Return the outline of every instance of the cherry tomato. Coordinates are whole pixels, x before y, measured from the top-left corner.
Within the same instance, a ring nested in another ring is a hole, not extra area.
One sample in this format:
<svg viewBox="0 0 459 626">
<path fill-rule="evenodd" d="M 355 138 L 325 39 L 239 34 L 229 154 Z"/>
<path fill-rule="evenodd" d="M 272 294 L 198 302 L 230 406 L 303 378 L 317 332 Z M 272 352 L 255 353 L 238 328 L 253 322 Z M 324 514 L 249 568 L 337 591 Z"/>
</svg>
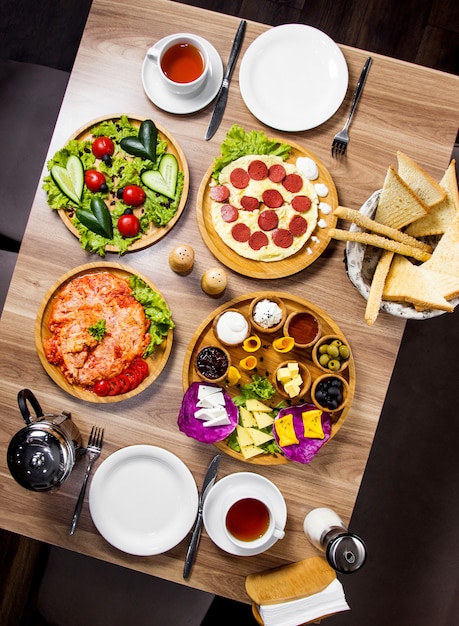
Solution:
<svg viewBox="0 0 459 626">
<path fill-rule="evenodd" d="M 89 190 L 93 192 L 97 192 L 101 190 L 101 186 L 106 184 L 106 180 L 104 174 L 96 170 L 93 169 L 85 171 L 84 178 L 85 183 Z"/>
<path fill-rule="evenodd" d="M 144 190 L 140 187 L 136 185 L 127 185 L 123 190 L 123 202 L 131 206 L 138 206 L 144 203 L 146 196 Z"/>
<path fill-rule="evenodd" d="M 132 390 L 136 388 L 140 383 L 142 379 L 141 378 L 139 374 L 134 370 L 130 368 L 128 368 L 123 372 L 123 376 L 125 376 L 130 382 L 130 390 Z"/>
<path fill-rule="evenodd" d="M 114 144 L 110 137 L 102 136 L 95 139 L 92 145 L 92 151 L 95 157 L 101 159 L 105 155 L 109 155 L 109 156 L 113 155 L 114 151 Z"/>
<path fill-rule="evenodd" d="M 110 388 L 108 394 L 110 396 L 114 396 L 119 394 L 120 392 L 120 384 L 117 377 L 116 376 L 113 378 L 108 379 L 109 386 Z"/>
<path fill-rule="evenodd" d="M 117 376 L 117 380 L 119 385 L 119 394 L 123 394 L 131 390 L 131 380 L 124 374 L 126 373 L 122 373 Z"/>
<path fill-rule="evenodd" d="M 130 367 L 137 371 L 139 371 L 142 378 L 142 380 L 147 377 L 149 372 L 148 365 L 146 361 L 140 358 L 136 358 L 133 362 Z"/>
<path fill-rule="evenodd" d="M 108 381 L 106 380 L 100 380 L 95 383 L 94 387 L 94 391 L 97 395 L 102 397 L 108 395 L 110 389 L 110 385 Z"/>
<path fill-rule="evenodd" d="M 139 220 L 135 214 L 129 213 L 131 214 L 124 213 L 126 214 L 121 215 L 118 221 L 118 229 L 123 237 L 132 237 L 136 236 L 139 232 L 140 228 L 140 224 Z"/>
</svg>

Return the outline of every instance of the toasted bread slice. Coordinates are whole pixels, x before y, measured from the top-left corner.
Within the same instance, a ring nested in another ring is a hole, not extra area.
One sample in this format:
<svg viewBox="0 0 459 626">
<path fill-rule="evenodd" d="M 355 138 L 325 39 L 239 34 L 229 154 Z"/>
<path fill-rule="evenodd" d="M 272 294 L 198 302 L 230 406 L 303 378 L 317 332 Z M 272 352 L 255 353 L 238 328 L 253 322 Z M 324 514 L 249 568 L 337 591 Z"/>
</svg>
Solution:
<svg viewBox="0 0 459 626">
<path fill-rule="evenodd" d="M 459 278 L 459 216 L 449 225 L 439 241 L 430 258 L 423 264 L 423 268 L 439 273 L 450 274 Z"/>
<path fill-rule="evenodd" d="M 370 288 L 364 319 L 369 326 L 373 325 L 377 318 L 381 304 L 383 291 L 386 279 L 395 253 L 391 251 L 385 250 L 382 253 L 375 270 Z"/>
<path fill-rule="evenodd" d="M 405 232 L 414 237 L 419 237 L 443 234 L 448 226 L 459 214 L 459 196 L 455 165 L 455 160 L 453 159 L 440 182 L 440 186 L 444 189 L 446 194 L 444 199 L 439 203 L 432 207 L 429 214 L 409 225 Z"/>
<path fill-rule="evenodd" d="M 400 151 L 397 151 L 398 167 L 398 174 L 406 183 L 428 206 L 434 206 L 443 200 L 445 196 L 445 190 L 434 179 L 409 157 Z"/>
<path fill-rule="evenodd" d="M 400 229 L 423 217 L 429 213 L 430 208 L 425 203 L 407 184 L 398 174 L 393 166 L 390 166 L 386 174 L 374 219 L 378 222 L 392 228 Z"/>
<path fill-rule="evenodd" d="M 393 260 L 383 290 L 383 299 L 391 301 L 407 302 L 412 304 L 420 310 L 432 309 L 436 309 L 450 312 L 454 311 L 454 307 L 444 298 L 431 281 L 428 274 L 420 271 L 419 266 L 417 266 L 401 255 L 396 255 Z"/>
<path fill-rule="evenodd" d="M 450 300 L 459 297 L 459 276 L 453 276 L 452 274 L 448 274 L 436 272 L 430 270 L 421 265 L 419 268 L 421 272 L 426 274 L 426 278 L 430 281 L 446 300 Z"/>
</svg>

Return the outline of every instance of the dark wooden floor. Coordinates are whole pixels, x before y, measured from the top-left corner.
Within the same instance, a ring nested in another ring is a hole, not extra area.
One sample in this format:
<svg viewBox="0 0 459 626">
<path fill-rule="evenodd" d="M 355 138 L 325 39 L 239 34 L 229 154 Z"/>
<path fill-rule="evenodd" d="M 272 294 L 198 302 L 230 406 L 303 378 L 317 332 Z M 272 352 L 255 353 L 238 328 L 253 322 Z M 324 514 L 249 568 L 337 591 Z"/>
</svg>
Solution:
<svg viewBox="0 0 459 626">
<path fill-rule="evenodd" d="M 357 47 L 459 75 L 459 0 L 181 0 L 186 4 L 198 6 L 275 26 L 284 23 L 304 23 L 323 30 L 337 42 Z M 43 65 L 70 72 L 92 0 L 48 0 L 40 2 L 33 0 L 2 0 L 0 24 L 0 58 Z M 34 611 L 34 592 L 46 554 L 46 546 L 0 530 L 0 625 L 5 626 L 35 626 L 43 623 Z M 254 625 L 248 607 L 218 600 L 202 626 L 212 626 L 221 623 L 222 613 L 239 626 Z M 395 473 L 397 450 L 391 458 L 386 452 L 371 465 L 369 473 L 373 481 L 365 483 L 362 496 L 358 501 L 356 511 L 362 520 L 370 514 L 364 509 L 371 486 L 378 483 L 378 477 L 371 476 L 371 468 L 385 466 L 387 473 L 394 475 L 394 490 L 402 491 L 403 476 Z M 422 348 L 422 342 L 430 341 L 415 326 L 408 324 L 405 342 L 412 352 L 402 352 L 398 364 L 398 377 L 410 385 L 409 371 L 411 355 Z M 429 327 L 438 343 L 454 336 L 455 315 L 449 319 L 450 327 L 445 335 L 439 320 Z M 420 616 L 416 621 L 407 608 L 406 619 L 372 621 L 372 625 L 397 626 L 426 623 Z M 406 400 L 394 388 L 383 413 L 397 412 Z M 448 621 L 428 622 L 433 626 L 453 626 L 459 622 L 456 614 Z M 391 438 L 383 416 L 378 438 Z M 404 476 L 405 480 L 414 479 L 417 469 L 413 461 Z M 413 537 L 421 543 L 423 538 L 414 530 Z M 426 357 L 426 371 L 429 371 L 430 352 Z M 341 623 L 340 618 L 331 618 L 330 623 Z M 389 551 L 395 546 L 392 540 L 385 550 Z M 396 533 L 397 528 L 389 523 L 389 529 Z M 394 610 L 399 610 L 405 606 L 402 601 Z M 384 551 L 377 555 L 382 561 L 385 557 Z M 432 413 L 436 410 L 425 401 Z M 367 586 L 370 595 L 374 590 Z M 450 478 L 445 474 L 443 482 Z M 400 580 L 394 574 L 393 581 Z M 365 622 L 356 620 L 359 626 Z M 380 545 L 385 545 L 382 536 Z M 405 594 L 401 587 L 400 596 Z"/>
</svg>

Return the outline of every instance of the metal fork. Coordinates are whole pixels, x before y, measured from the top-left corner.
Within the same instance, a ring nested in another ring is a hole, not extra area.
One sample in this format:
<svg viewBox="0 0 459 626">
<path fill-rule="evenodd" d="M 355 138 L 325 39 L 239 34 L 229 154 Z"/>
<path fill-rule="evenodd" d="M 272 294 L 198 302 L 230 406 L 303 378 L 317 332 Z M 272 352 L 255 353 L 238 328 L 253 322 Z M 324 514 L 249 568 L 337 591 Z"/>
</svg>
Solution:
<svg viewBox="0 0 459 626">
<path fill-rule="evenodd" d="M 332 157 L 338 158 L 344 155 L 346 152 L 349 141 L 348 129 L 358 102 L 362 93 L 365 82 L 372 63 L 372 57 L 368 57 L 366 61 L 358 81 L 354 94 L 349 115 L 344 128 L 338 133 L 335 136 L 332 143 Z"/>
<path fill-rule="evenodd" d="M 93 463 L 100 455 L 103 443 L 104 429 L 96 426 L 93 426 L 91 430 L 86 451 L 89 456 L 89 459 L 80 493 L 76 505 L 70 528 L 70 535 L 74 534 L 81 512 L 84 500 L 88 480 Z"/>
</svg>

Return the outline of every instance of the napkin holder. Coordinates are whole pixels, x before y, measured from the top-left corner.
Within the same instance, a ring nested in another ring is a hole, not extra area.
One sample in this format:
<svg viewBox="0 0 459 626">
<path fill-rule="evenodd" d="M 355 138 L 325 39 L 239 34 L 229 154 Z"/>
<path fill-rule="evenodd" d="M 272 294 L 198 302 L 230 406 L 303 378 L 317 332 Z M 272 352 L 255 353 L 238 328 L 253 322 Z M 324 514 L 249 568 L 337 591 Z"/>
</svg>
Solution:
<svg viewBox="0 0 459 626">
<path fill-rule="evenodd" d="M 264 605 L 284 603 L 313 595 L 321 592 L 336 579 L 336 572 L 329 565 L 325 558 L 317 556 L 262 572 L 248 575 L 246 579 L 246 590 L 252 601 L 252 611 L 257 623 L 263 626 L 264 623 L 260 615 L 258 607 Z M 326 615 L 307 623 L 320 623 L 321 619 L 330 616 Z"/>
</svg>

